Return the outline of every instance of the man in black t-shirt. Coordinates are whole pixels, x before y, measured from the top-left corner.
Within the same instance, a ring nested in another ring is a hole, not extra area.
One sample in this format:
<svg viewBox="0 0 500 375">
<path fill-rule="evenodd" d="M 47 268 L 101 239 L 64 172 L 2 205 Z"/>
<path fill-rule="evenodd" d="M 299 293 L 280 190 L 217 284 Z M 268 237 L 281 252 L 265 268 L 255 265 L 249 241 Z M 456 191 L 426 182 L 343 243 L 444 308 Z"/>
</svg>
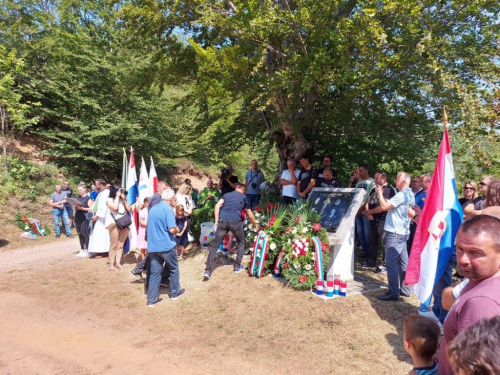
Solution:
<svg viewBox="0 0 500 375">
<path fill-rule="evenodd" d="M 232 166 L 228 165 L 226 168 L 228 171 L 227 176 L 224 180 L 220 174 L 219 178 L 219 189 L 221 192 L 221 196 L 222 198 L 225 194 L 230 192 L 235 191 L 235 187 L 238 182 L 239 182 L 237 176 L 233 176 L 233 170 Z"/>
<path fill-rule="evenodd" d="M 257 232 L 259 231 L 259 227 L 250 208 L 245 195 L 246 191 L 244 185 L 237 183 L 235 185 L 235 191 L 227 193 L 219 199 L 214 209 L 215 223 L 214 229 L 215 233 L 214 240 L 210 246 L 204 274 L 204 280 L 210 280 L 213 269 L 213 265 L 214 259 L 220 244 L 224 238 L 227 232 L 231 231 L 237 241 L 237 256 L 234 265 L 234 273 L 239 273 L 245 269 L 241 262 L 243 257 L 245 241 L 241 218 L 242 209 L 243 209 Z"/>
<path fill-rule="evenodd" d="M 331 168 L 328 167 L 323 169 L 323 177 L 319 177 L 317 181 L 315 186 L 317 187 L 336 188 L 340 188 L 343 186 L 342 185 L 339 179 L 335 177 L 333 177 L 333 172 Z"/>
<path fill-rule="evenodd" d="M 308 197 L 309 193 L 315 185 L 317 180 L 317 173 L 313 167 L 311 166 L 309 158 L 305 156 L 300 158 L 300 163 L 302 167 L 299 175 L 297 185 L 297 192 L 299 197 L 305 201 Z"/>
<path fill-rule="evenodd" d="M 324 171 L 326 168 L 330 168 L 332 171 L 332 176 L 335 178 L 339 177 L 338 176 L 336 170 L 334 170 L 332 166 L 333 162 L 333 158 L 331 155 L 327 155 L 325 156 L 324 156 L 322 164 L 323 166 L 323 168 L 319 168 L 317 171 L 318 175 L 317 174 L 318 178 L 323 178 L 324 176 Z"/>
<path fill-rule="evenodd" d="M 387 213 L 388 212 L 381 209 L 377 194 L 374 187 L 371 191 L 368 199 L 365 205 L 365 216 L 370 222 L 369 246 L 368 259 L 360 266 L 363 268 L 372 268 L 376 267 L 378 244 L 379 242 L 385 250 L 385 235 L 384 226 Z M 374 177 L 376 186 L 380 186 L 383 190 L 383 196 L 388 202 L 396 193 L 395 189 L 387 182 L 387 175 L 383 172 L 377 172 Z"/>
</svg>

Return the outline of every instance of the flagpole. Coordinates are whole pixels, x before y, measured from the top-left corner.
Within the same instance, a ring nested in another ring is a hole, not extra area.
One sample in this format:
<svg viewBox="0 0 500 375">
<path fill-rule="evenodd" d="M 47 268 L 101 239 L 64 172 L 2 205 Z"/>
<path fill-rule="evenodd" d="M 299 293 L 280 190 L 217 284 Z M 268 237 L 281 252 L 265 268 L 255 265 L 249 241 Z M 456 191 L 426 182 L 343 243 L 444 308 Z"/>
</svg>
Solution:
<svg viewBox="0 0 500 375">
<path fill-rule="evenodd" d="M 446 108 L 444 105 L 443 110 L 443 122 L 445 131 L 448 131 L 448 117 L 446 112 Z"/>
</svg>

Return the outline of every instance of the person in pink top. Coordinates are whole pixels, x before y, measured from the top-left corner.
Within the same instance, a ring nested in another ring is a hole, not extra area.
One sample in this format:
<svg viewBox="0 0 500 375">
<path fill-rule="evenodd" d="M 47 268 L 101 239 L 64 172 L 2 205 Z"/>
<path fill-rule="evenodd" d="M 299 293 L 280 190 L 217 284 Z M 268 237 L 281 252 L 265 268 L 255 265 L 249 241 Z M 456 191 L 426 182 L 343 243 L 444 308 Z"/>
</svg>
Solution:
<svg viewBox="0 0 500 375">
<path fill-rule="evenodd" d="M 490 318 L 500 314 L 500 255 L 500 219 L 487 215 L 480 215 L 465 220 L 459 230 L 456 237 L 457 266 L 460 274 L 469 279 L 469 283 L 465 286 L 451 308 L 443 326 L 443 339 L 440 345 L 438 375 L 454 375 L 446 354 L 448 346 L 459 334 L 478 321 L 483 318 Z"/>
<path fill-rule="evenodd" d="M 137 248 L 141 249 L 141 259 L 144 259 L 147 253 L 147 242 L 145 238 L 146 233 L 146 229 L 148 217 L 148 206 L 150 199 L 149 197 L 146 197 L 143 202 L 143 204 L 139 213 L 139 227 L 137 239 Z"/>
</svg>

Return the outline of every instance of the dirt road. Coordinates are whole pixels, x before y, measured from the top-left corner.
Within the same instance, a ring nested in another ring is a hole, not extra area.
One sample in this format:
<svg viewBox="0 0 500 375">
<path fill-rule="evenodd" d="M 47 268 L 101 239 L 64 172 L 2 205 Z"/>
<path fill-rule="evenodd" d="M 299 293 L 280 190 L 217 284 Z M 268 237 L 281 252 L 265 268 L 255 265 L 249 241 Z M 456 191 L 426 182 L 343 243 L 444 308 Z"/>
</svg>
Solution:
<svg viewBox="0 0 500 375">
<path fill-rule="evenodd" d="M 257 279 L 241 274 L 235 275 L 230 266 L 217 268 L 210 282 L 203 283 L 201 279 L 206 255 L 192 252 L 181 264 L 181 284 L 187 291 L 186 296 L 176 301 L 168 300 L 168 290 L 160 289 L 165 301 L 152 309 L 147 307 L 142 283 L 135 280 L 129 273 L 135 263 L 134 255 L 126 257 L 123 271 L 107 271 L 106 259 L 90 260 L 75 257 L 79 240 L 61 240 L 37 246 L 36 241 L 21 249 L 0 251 L 0 370 L 0 374 L 205 374 L 354 374 L 375 373 L 396 374 L 407 373 L 411 367 L 401 341 L 401 328 L 404 317 L 415 310 L 416 301 L 391 304 L 391 310 L 371 297 L 358 296 L 328 304 L 289 288 L 269 278 Z"/>
</svg>

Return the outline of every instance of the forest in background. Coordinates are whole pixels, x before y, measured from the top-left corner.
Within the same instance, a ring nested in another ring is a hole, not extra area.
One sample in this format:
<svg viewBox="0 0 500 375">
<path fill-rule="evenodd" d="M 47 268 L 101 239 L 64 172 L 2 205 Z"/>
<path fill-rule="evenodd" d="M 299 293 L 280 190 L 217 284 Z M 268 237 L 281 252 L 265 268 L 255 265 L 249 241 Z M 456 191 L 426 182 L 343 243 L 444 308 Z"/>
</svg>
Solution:
<svg viewBox="0 0 500 375">
<path fill-rule="evenodd" d="M 0 109 L 5 165 L 9 167 L 12 141 L 26 134 L 38 136 L 49 159 L 69 174 L 84 180 L 103 175 L 110 179 L 120 177 L 122 148 L 134 147 L 136 155 L 153 156 L 160 169 L 186 157 L 198 168 L 216 170 L 226 163 L 234 163 L 241 174 L 256 157 L 269 179 L 284 168 L 287 159 L 311 154 L 317 163 L 324 154 L 333 154 L 334 165 L 344 182 L 358 162 L 385 169 L 391 176 L 403 168 L 411 173 L 432 172 L 442 131 L 441 113 L 444 105 L 448 110 L 457 180 L 478 179 L 481 174 L 499 175 L 498 127 L 499 123 L 499 49 L 500 7 L 497 1 L 367 1 L 341 0 L 326 1 L 258 0 L 236 1 L 194 0 L 184 1 L 130 0 L 108 1 L 64 0 L 4 0 L 0 5 Z"/>
</svg>

